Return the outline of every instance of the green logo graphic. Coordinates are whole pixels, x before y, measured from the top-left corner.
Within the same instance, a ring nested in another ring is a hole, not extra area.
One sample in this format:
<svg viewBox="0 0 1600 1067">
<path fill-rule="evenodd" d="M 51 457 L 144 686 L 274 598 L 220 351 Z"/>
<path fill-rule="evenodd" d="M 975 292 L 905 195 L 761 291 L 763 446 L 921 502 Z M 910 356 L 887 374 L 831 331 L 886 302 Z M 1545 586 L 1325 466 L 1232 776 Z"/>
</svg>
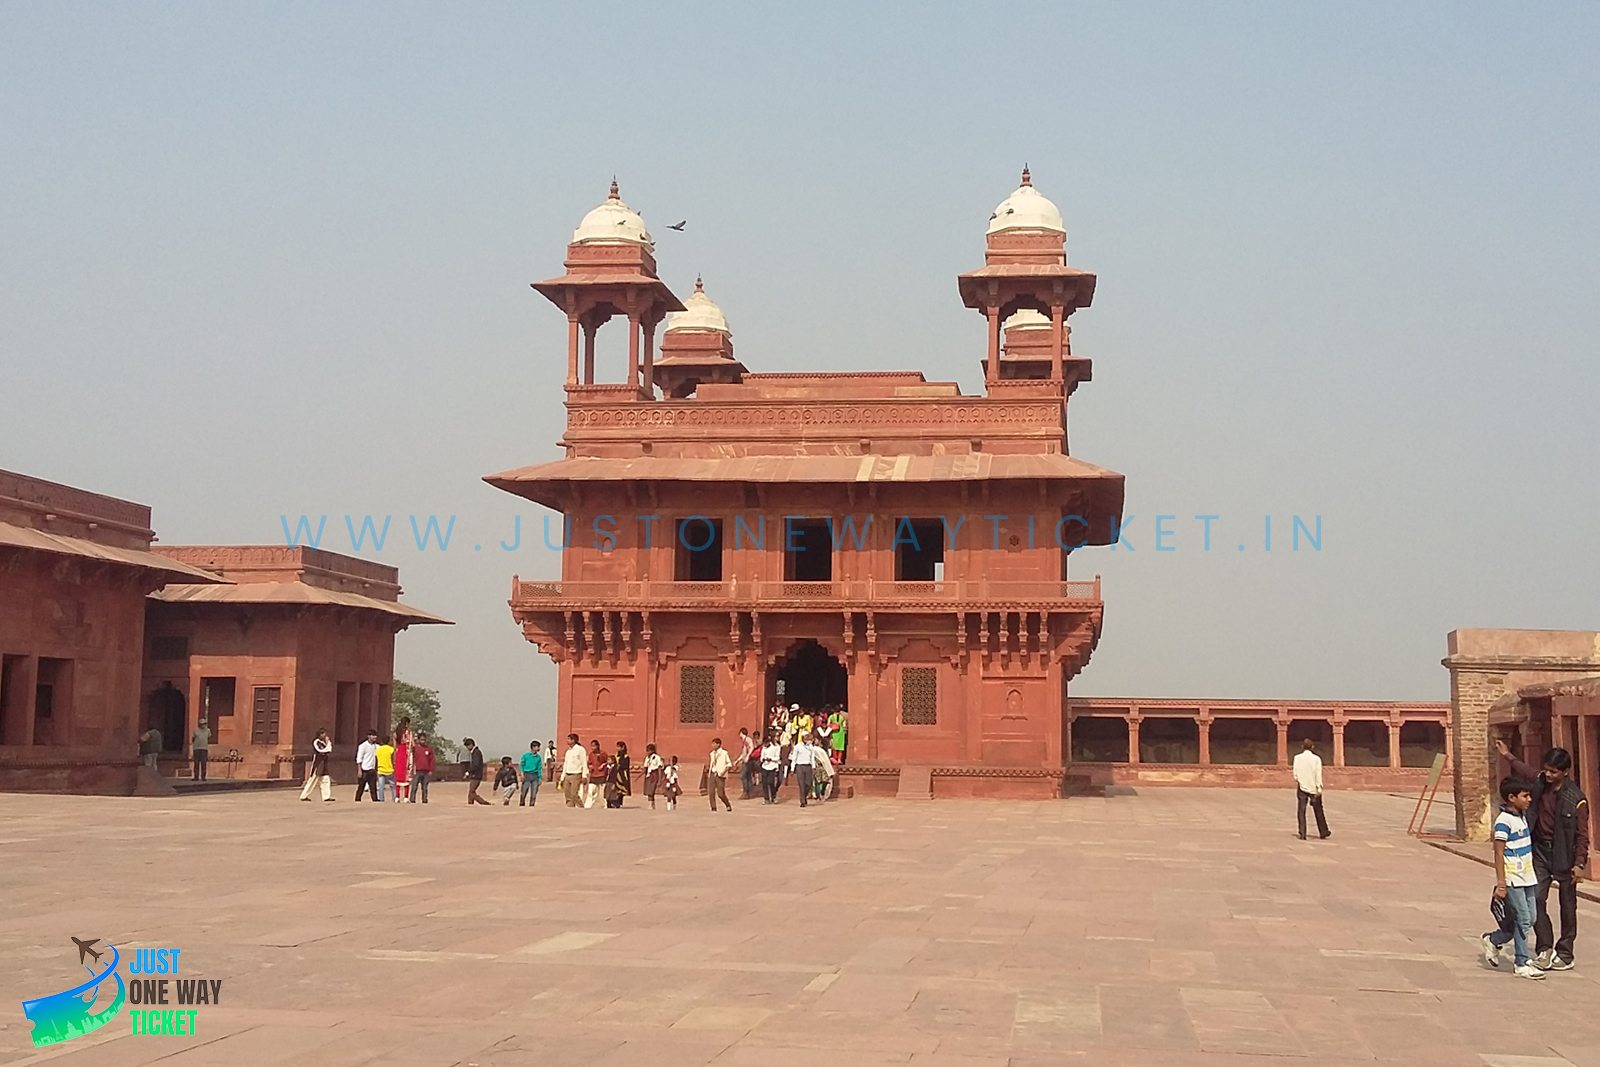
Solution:
<svg viewBox="0 0 1600 1067">
<path fill-rule="evenodd" d="M 83 940 L 72 938 L 80 952 L 80 962 L 94 977 L 75 988 L 23 1003 L 24 1015 L 34 1023 L 32 1034 L 33 1046 L 38 1047 L 72 1039 L 99 1029 L 114 1018 L 121 1009 L 126 999 L 126 989 L 121 976 L 116 973 L 120 955 L 114 946 L 106 944 L 103 949 L 110 952 L 110 958 L 98 972 L 84 960 L 90 956 L 98 964 L 103 953 L 94 949 L 99 939 Z M 100 997 L 102 985 L 107 977 L 115 978 L 116 992 L 109 1006 L 99 1011 L 92 1010 Z"/>
</svg>

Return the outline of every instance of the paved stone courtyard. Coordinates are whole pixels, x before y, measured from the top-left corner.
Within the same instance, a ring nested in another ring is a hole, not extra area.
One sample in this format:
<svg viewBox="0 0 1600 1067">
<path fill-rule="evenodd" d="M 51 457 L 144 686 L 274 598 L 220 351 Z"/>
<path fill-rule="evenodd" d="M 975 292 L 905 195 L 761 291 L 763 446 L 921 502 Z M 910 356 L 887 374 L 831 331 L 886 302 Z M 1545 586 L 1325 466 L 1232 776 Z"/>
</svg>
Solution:
<svg viewBox="0 0 1600 1067">
<path fill-rule="evenodd" d="M 1600 953 L 1600 908 L 1584 902 L 1578 969 L 1535 984 L 1482 968 L 1474 956 L 1492 880 L 1487 868 L 1404 837 L 1411 801 L 1382 794 L 1331 794 L 1332 839 L 1300 843 L 1293 836 L 1293 794 L 1277 790 L 1151 789 L 1136 795 L 1048 803 L 850 800 L 807 810 L 748 803 L 714 816 L 692 797 L 676 812 L 567 810 L 549 789 L 537 809 L 466 808 L 461 786 L 447 785 L 427 808 L 368 805 L 300 803 L 288 792 L 154 799 L 0 795 L 1 894 L 0 1063 L 131 1064 L 277 1064 L 511 1067 L 539 1064 L 981 1067 L 1056 1065 L 1406 1064 L 1600 1067 Z M 35 1051 L 18 1003 L 82 980 L 69 935 L 102 938 L 122 948 L 182 948 L 182 975 L 223 980 L 219 1006 L 200 1009 L 194 1037 L 131 1036 L 127 1014 L 90 1036 Z"/>
</svg>

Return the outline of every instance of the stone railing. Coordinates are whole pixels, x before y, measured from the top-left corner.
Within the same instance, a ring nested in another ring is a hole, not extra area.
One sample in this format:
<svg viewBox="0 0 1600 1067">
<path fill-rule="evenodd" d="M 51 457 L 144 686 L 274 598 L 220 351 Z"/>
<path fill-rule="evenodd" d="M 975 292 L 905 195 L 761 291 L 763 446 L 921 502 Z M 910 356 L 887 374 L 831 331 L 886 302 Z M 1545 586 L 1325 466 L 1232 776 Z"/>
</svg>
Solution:
<svg viewBox="0 0 1600 1067">
<path fill-rule="evenodd" d="M 717 582 L 628 581 L 525 581 L 514 577 L 511 601 L 513 609 L 540 610 L 710 609 L 715 610 L 894 609 L 898 608 L 952 611 L 1014 610 L 1021 609 L 1075 610 L 1099 608 L 1101 601 L 1100 578 L 1089 581 L 1006 581 L 979 579 L 935 581 L 786 581 L 729 579 Z"/>
</svg>

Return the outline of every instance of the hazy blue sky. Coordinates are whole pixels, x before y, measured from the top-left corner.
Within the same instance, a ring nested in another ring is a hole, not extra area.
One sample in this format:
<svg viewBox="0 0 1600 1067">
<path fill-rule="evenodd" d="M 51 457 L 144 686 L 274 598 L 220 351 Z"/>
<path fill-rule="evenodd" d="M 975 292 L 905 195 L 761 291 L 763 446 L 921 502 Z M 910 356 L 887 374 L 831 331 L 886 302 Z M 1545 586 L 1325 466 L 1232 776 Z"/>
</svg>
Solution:
<svg viewBox="0 0 1600 1067">
<path fill-rule="evenodd" d="M 527 283 L 557 273 L 570 232 L 614 176 L 656 233 L 662 276 L 682 295 L 701 271 L 751 369 L 914 369 L 979 390 L 983 320 L 960 305 L 954 275 L 981 265 L 985 221 L 1025 163 L 1067 218 L 1070 262 L 1100 274 L 1095 306 L 1074 317 L 1074 352 L 1094 358 L 1095 378 L 1072 399 L 1073 453 L 1126 474 L 1132 549 L 1075 555 L 1075 574 L 1105 576 L 1106 633 L 1076 693 L 1446 700 L 1444 634 L 1468 625 L 1597 629 L 1597 306 L 1600 272 L 1600 7 L 1550 4 L 881 5 L 65 4 L 0 6 L 0 466 L 151 504 L 163 542 L 281 542 L 280 515 L 329 515 L 325 547 L 350 550 L 342 516 L 395 516 L 382 559 L 400 566 L 408 600 L 459 622 L 399 637 L 399 673 L 443 690 L 447 729 L 505 747 L 553 732 L 554 672 L 520 637 L 505 606 L 511 574 L 554 576 L 553 552 L 499 550 L 517 513 L 534 533 L 540 510 L 481 484 L 481 475 L 557 456 L 566 324 Z M 456 516 L 450 551 L 417 552 L 406 516 Z M 1288 515 L 1322 516 L 1322 550 L 1285 551 Z M 1155 515 L 1176 515 L 1175 552 L 1154 552 Z M 1218 514 L 1212 552 L 1202 552 L 1197 514 Z M 1270 555 L 1260 547 L 1266 514 L 1282 524 Z"/>
</svg>

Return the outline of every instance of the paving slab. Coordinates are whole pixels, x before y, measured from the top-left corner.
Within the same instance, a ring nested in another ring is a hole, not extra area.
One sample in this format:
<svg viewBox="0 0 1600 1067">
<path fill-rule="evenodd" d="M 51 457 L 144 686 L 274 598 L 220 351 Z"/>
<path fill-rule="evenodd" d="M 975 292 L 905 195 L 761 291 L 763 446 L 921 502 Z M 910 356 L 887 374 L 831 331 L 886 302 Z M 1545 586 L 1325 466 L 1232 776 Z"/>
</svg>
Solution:
<svg viewBox="0 0 1600 1067">
<path fill-rule="evenodd" d="M 806 809 L 737 802 L 733 815 L 699 809 L 467 808 L 460 785 L 441 784 L 429 806 L 299 803 L 293 791 L 124 798 L 0 795 L 0 838 L 14 862 L 0 865 L 0 961 L 0 1066 L 319 1063 L 320 1067 L 521 1067 L 538 1063 L 870 1067 L 1030 1067 L 1040 1065 L 1408 1064 L 1600 1067 L 1600 988 L 1580 937 L 1577 968 L 1533 984 L 1477 962 L 1490 879 L 1480 863 L 1406 838 L 1409 798 L 1367 793 L 1329 795 L 1330 841 L 1296 841 L 1292 791 L 1172 788 L 1054 802 L 848 800 Z M 180 975 L 222 980 L 221 1003 L 202 1008 L 194 1037 L 135 1037 L 126 1013 L 101 1032 L 34 1050 L 19 1002 L 66 988 L 83 973 L 67 936 L 97 937 L 123 948 L 182 948 Z M 1586 931 L 1600 930 L 1600 906 L 1581 902 Z"/>
</svg>

